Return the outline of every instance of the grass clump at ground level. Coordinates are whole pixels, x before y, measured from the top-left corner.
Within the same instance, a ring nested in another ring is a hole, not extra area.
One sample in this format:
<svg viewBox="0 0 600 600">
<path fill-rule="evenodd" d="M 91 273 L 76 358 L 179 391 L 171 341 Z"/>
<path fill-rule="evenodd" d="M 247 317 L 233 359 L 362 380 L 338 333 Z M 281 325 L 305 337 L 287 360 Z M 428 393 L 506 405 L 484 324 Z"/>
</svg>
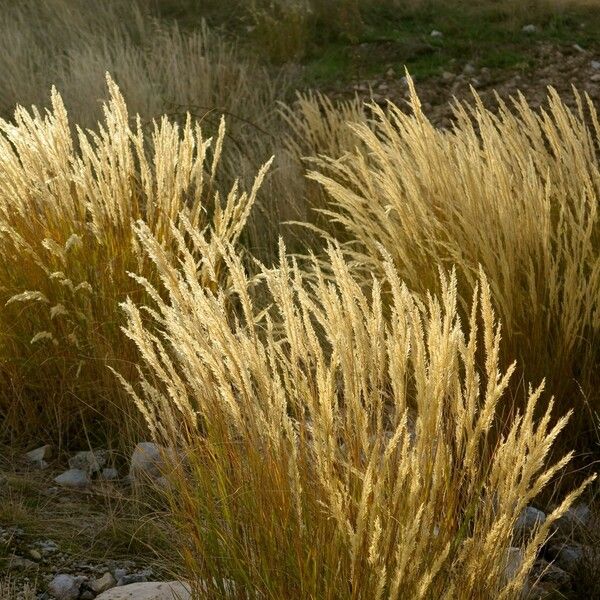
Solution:
<svg viewBox="0 0 600 600">
<path fill-rule="evenodd" d="M 222 248 L 233 285 L 224 293 L 197 286 L 193 268 L 194 244 L 180 246 L 180 259 L 172 262 L 143 224 L 137 230 L 142 245 L 160 268 L 168 295 L 159 300 L 158 290 L 144 284 L 156 303 L 145 310 L 128 301 L 124 306 L 128 319 L 126 332 L 143 354 L 141 382 L 126 385 L 157 440 L 181 448 L 186 460 L 171 472 L 168 497 L 183 538 L 183 560 L 189 579 L 198 584 L 199 598 L 254 598 L 518 598 L 537 553 L 556 521 L 582 489 L 567 497 L 519 550 L 512 549 L 514 524 L 520 513 L 570 460 L 569 454 L 551 465 L 547 457 L 567 417 L 551 425 L 552 401 L 541 404 L 542 387 L 530 392 L 525 410 L 504 425 L 501 414 L 514 364 L 505 372 L 499 371 L 500 329 L 493 313 L 490 288 L 483 274 L 473 297 L 467 324 L 459 320 L 456 277 L 441 274 L 441 295 L 422 302 L 401 281 L 390 257 L 384 263 L 385 279 L 371 278 L 367 290 L 337 248 L 328 249 L 326 272 L 317 260 L 302 269 L 282 251 L 277 269 L 261 268 L 266 311 L 253 300 L 257 282 L 246 278 L 244 266 L 230 248 Z M 143 322 L 148 309 L 163 332 L 159 341 Z M 521 558 L 509 575 L 507 564 L 515 550 Z M 238 318 L 230 318 L 232 303 L 239 303 Z M 481 353 L 486 367 L 476 367 Z"/>
</svg>

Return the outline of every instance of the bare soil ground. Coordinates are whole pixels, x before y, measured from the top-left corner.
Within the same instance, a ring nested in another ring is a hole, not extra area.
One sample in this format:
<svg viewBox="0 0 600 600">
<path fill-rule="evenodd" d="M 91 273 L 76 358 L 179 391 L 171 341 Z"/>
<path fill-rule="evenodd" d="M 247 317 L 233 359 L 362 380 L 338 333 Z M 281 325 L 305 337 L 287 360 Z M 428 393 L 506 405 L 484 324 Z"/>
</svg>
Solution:
<svg viewBox="0 0 600 600">
<path fill-rule="evenodd" d="M 596 105 L 600 105 L 600 51 L 593 49 L 584 49 L 576 45 L 562 45 L 539 43 L 532 51 L 532 66 L 525 68 L 512 68 L 493 70 L 484 67 L 478 68 L 469 63 L 451 63 L 441 76 L 433 76 L 417 82 L 417 89 L 424 111 L 434 124 L 447 128 L 451 123 L 453 100 L 472 101 L 474 89 L 487 107 L 494 108 L 498 106 L 497 98 L 507 101 L 521 92 L 533 107 L 543 107 L 547 99 L 549 86 L 553 87 L 571 107 L 576 108 L 576 99 L 573 88 L 582 94 L 587 94 Z M 408 87 L 403 73 L 398 73 L 391 67 L 379 77 L 324 86 L 322 90 L 336 98 L 350 98 L 357 95 L 367 101 L 372 100 L 383 105 L 388 100 L 402 106 L 408 97 Z"/>
<path fill-rule="evenodd" d="M 65 460 L 53 460 L 45 470 L 35 469 L 19 456 L 3 450 L 0 468 L 0 574 L 11 579 L 14 586 L 9 599 L 0 594 L 1 600 L 17 600 L 19 591 L 29 586 L 37 590 L 39 598 L 47 598 L 44 592 L 52 578 L 59 573 L 86 577 L 90 583 L 107 572 L 141 578 L 158 579 L 167 577 L 157 551 L 168 547 L 167 536 L 161 525 L 160 513 L 161 499 L 158 495 L 150 493 L 139 494 L 124 482 L 95 481 L 88 489 L 78 490 L 61 487 L 53 479 L 66 468 Z"/>
</svg>

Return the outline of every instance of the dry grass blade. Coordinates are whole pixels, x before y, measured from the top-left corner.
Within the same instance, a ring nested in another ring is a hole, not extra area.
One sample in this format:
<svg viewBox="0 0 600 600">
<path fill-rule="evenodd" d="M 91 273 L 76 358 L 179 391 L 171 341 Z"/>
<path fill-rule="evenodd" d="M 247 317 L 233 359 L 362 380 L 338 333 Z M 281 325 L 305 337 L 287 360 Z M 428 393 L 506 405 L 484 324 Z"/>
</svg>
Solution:
<svg viewBox="0 0 600 600">
<path fill-rule="evenodd" d="M 530 393 L 526 408 L 498 437 L 501 409 L 514 366 L 504 373 L 499 369 L 500 329 L 493 312 L 490 287 L 484 275 L 479 276 L 466 326 L 459 321 L 456 275 L 440 275 L 440 295 L 421 302 L 402 282 L 391 258 L 383 261 L 384 279 L 374 279 L 365 291 L 338 248 L 330 247 L 327 255 L 332 275 L 325 275 L 316 259 L 305 272 L 281 250 L 279 269 L 263 268 L 261 278 L 267 291 L 255 295 L 256 281 L 248 278 L 241 260 L 226 243 L 219 246 L 232 285 L 217 291 L 199 284 L 192 265 L 196 244 L 180 240 L 178 261 L 171 260 L 145 228 L 138 229 L 141 244 L 157 264 L 168 296 L 163 298 L 151 284 L 143 282 L 154 304 L 147 309 L 161 329 L 160 337 L 144 322 L 144 310 L 131 301 L 123 305 L 129 321 L 125 331 L 142 355 L 142 381 L 126 385 L 158 441 L 183 447 L 188 463 L 172 473 L 171 505 L 186 540 L 184 556 L 190 579 L 199 582 L 198 597 L 299 598 L 341 599 L 356 598 L 517 598 L 536 553 L 554 522 L 585 487 L 575 491 L 523 548 L 521 567 L 508 579 L 505 572 L 515 522 L 521 511 L 571 459 L 569 454 L 553 465 L 548 462 L 549 451 L 567 419 L 551 424 L 551 403 L 535 418 L 542 388 Z M 477 368 L 477 352 L 485 354 L 484 369 Z"/>
<path fill-rule="evenodd" d="M 181 214 L 192 229 L 206 241 L 199 251 L 208 261 L 201 277 L 205 286 L 218 286 L 222 271 L 214 247 L 217 240 L 235 243 L 243 230 L 267 167 L 262 168 L 250 191 L 242 192 L 237 182 L 223 198 L 216 180 L 226 130 L 223 121 L 214 140 L 204 138 L 201 128 L 188 118 L 182 126 L 165 118 L 153 123 L 150 134 L 142 130 L 139 117 L 133 127 L 124 98 L 115 83 L 108 77 L 110 100 L 104 107 L 105 119 L 96 132 L 85 132 L 78 128 L 75 139 L 61 96 L 53 90 L 51 111 L 45 114 L 18 108 L 13 122 L 0 121 L 0 304 L 0 347 L 5 385 L 0 404 L 4 432 L 16 435 L 45 431 L 55 439 L 81 432 L 81 422 L 101 424 L 100 436 L 112 427 L 122 430 L 124 416 L 128 428 L 136 429 L 136 415 L 106 366 L 118 367 L 123 372 L 134 373 L 137 354 L 121 333 L 118 304 L 129 296 L 142 300 L 128 274 L 130 270 L 157 282 L 154 266 L 140 251 L 132 228 L 140 220 L 167 252 L 181 235 L 170 226 Z"/>
<path fill-rule="evenodd" d="M 327 227 L 353 242 L 349 256 L 366 273 L 383 273 L 382 247 L 386 249 L 409 288 L 423 294 L 440 288 L 437 267 L 456 268 L 461 299 L 468 298 L 477 284 L 481 266 L 487 275 L 495 307 L 505 327 L 502 362 L 505 367 L 516 357 L 523 375 L 514 379 L 518 382 L 548 377 L 548 387 L 562 409 L 582 408 L 580 389 L 594 409 L 600 404 L 598 381 L 600 358 L 600 240 L 598 130 L 585 123 L 597 123 L 596 109 L 580 98 L 580 112 L 571 112 L 551 90 L 548 111 L 537 114 L 519 97 L 512 109 L 504 105 L 497 116 L 486 110 L 476 96 L 474 107 L 456 107 L 456 124 L 452 131 L 438 131 L 421 112 L 418 98 L 412 86 L 412 114 L 407 114 L 391 105 L 387 113 L 373 105 L 376 123 L 357 122 L 353 127 L 359 147 L 340 157 L 314 159 L 315 168 L 310 177 L 322 185 L 330 200 L 322 209 L 331 224 Z M 580 431 L 587 429 L 586 410 L 575 411 Z"/>
</svg>

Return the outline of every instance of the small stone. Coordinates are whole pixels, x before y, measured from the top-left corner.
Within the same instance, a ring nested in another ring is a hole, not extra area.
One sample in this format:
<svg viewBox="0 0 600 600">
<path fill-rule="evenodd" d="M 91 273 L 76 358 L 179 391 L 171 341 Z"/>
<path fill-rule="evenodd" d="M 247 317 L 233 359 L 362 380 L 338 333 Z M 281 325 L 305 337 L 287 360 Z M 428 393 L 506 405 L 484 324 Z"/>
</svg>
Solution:
<svg viewBox="0 0 600 600">
<path fill-rule="evenodd" d="M 582 559 L 584 555 L 582 547 L 573 545 L 565 545 L 561 546 L 555 546 L 550 549 L 549 553 L 555 556 L 555 564 L 559 567 L 568 572 L 573 572 L 574 570 Z"/>
<path fill-rule="evenodd" d="M 553 590 L 547 588 L 543 583 L 537 582 L 532 585 L 528 582 L 526 582 L 525 588 L 521 597 L 526 598 L 529 600 L 549 600 L 553 595 Z"/>
<path fill-rule="evenodd" d="M 504 577 L 507 582 L 511 581 L 517 574 L 522 566 L 524 554 L 522 548 L 512 547 L 508 551 L 507 562 L 504 571 Z"/>
<path fill-rule="evenodd" d="M 434 38 L 441 38 L 443 37 L 443 33 L 435 29 L 431 31 L 430 36 Z"/>
<path fill-rule="evenodd" d="M 387 78 L 391 79 L 395 77 L 396 74 L 394 69 L 391 66 L 386 72 L 385 74 Z"/>
<path fill-rule="evenodd" d="M 143 583 L 149 580 L 147 577 L 141 573 L 133 573 L 130 575 L 125 575 L 118 580 L 116 586 L 121 587 L 125 585 L 129 585 L 132 583 Z"/>
<path fill-rule="evenodd" d="M 30 569 L 37 568 L 37 564 L 31 560 L 20 556 L 12 555 L 8 560 L 8 570 L 26 570 Z"/>
<path fill-rule="evenodd" d="M 118 479 L 119 475 L 117 469 L 113 468 L 105 468 L 101 470 L 100 478 L 107 481 L 112 481 Z"/>
<path fill-rule="evenodd" d="M 117 581 L 121 579 L 126 576 L 128 572 L 127 569 L 123 568 L 115 568 L 113 572 L 114 577 Z"/>
<path fill-rule="evenodd" d="M 455 79 L 455 75 L 453 73 L 446 71 L 445 70 L 442 74 L 442 79 L 445 81 L 451 81 Z"/>
<path fill-rule="evenodd" d="M 592 512 L 586 503 L 581 503 L 576 506 L 570 508 L 567 512 L 575 522 L 579 525 L 583 526 L 587 526 L 590 522 L 592 518 Z"/>
<path fill-rule="evenodd" d="M 147 571 L 143 571 L 126 575 L 124 575 L 118 579 L 116 585 L 120 587 L 131 584 L 136 583 L 140 583 L 147 582 L 150 576 L 151 576 L 151 572 L 146 570 Z"/>
<path fill-rule="evenodd" d="M 168 490 L 171 488 L 171 484 L 169 480 L 164 476 L 158 477 L 155 481 L 158 486 L 164 490 Z M 378 101 L 374 99 L 374 101 L 376 101 L 377 102 Z"/>
<path fill-rule="evenodd" d="M 25 454 L 25 458 L 32 464 L 41 469 L 44 469 L 48 467 L 47 460 L 51 460 L 53 453 L 53 449 L 51 445 L 45 445 L 30 451 Z"/>
<path fill-rule="evenodd" d="M 95 600 L 172 600 L 176 598 L 179 600 L 192 600 L 191 591 L 189 586 L 183 583 L 176 581 L 168 582 L 148 582 L 136 583 L 120 587 L 113 588 L 97 596 Z"/>
<path fill-rule="evenodd" d="M 90 588 L 97 594 L 101 593 L 116 586 L 117 582 L 113 576 L 110 572 L 105 572 L 102 577 L 95 580 L 90 584 Z"/>
<path fill-rule="evenodd" d="M 476 69 L 474 65 L 470 63 L 468 63 L 464 66 L 463 71 L 463 73 L 470 76 L 475 74 L 477 70 Z"/>
<path fill-rule="evenodd" d="M 591 68 L 594 70 L 600 70 L 600 61 L 592 60 L 591 63 Z"/>
<path fill-rule="evenodd" d="M 581 503 L 576 506 L 570 507 L 566 512 L 556 523 L 558 530 L 566 535 L 571 535 L 575 529 L 587 527 L 591 521 L 592 513 L 586 503 Z"/>
<path fill-rule="evenodd" d="M 546 584 L 550 584 L 555 588 L 566 588 L 571 582 L 571 575 L 553 563 L 549 563 L 545 558 L 536 560 L 530 573 L 530 579 L 543 585 Z"/>
<path fill-rule="evenodd" d="M 593 75 L 592 74 L 591 78 L 590 78 L 592 82 L 600 82 L 600 73 L 598 73 Z"/>
<path fill-rule="evenodd" d="M 536 33 L 538 29 L 536 25 L 532 24 L 526 24 L 528 25 L 523 26 L 522 31 L 523 33 L 530 34 Z"/>
<path fill-rule="evenodd" d="M 55 541 L 49 540 L 42 541 L 38 542 L 37 541 L 37 545 L 44 556 L 50 554 L 52 554 L 58 550 L 58 547 Z"/>
<path fill-rule="evenodd" d="M 25 455 L 28 460 L 32 462 L 37 462 L 43 460 L 47 460 L 51 459 L 53 454 L 53 450 L 51 445 L 44 445 L 44 446 L 37 448 L 26 453 Z"/>
<path fill-rule="evenodd" d="M 100 450 L 92 450 L 90 451 L 81 451 L 74 455 L 68 462 L 71 469 L 76 469 L 84 471 L 90 474 L 98 473 L 106 463 L 107 460 L 106 455 L 106 451 Z"/>
<path fill-rule="evenodd" d="M 80 576 L 76 577 L 66 574 L 57 574 L 48 586 L 48 590 L 51 596 L 57 600 L 77 600 L 79 596 L 81 585 L 85 580 L 86 578 Z"/>
<path fill-rule="evenodd" d="M 164 465 L 164 461 L 163 456 L 167 449 L 152 442 L 141 442 L 136 445 L 131 457 L 129 475 L 134 480 L 146 478 L 156 478 L 161 476 Z"/>
<path fill-rule="evenodd" d="M 572 48 L 578 52 L 583 53 L 584 53 L 587 51 L 577 43 L 572 45 Z"/>
<path fill-rule="evenodd" d="M 84 488 L 88 486 L 90 482 L 89 477 L 87 472 L 79 469 L 69 469 L 54 479 L 55 482 L 64 487 L 79 488 Z"/>
<path fill-rule="evenodd" d="M 515 533 L 521 537 L 529 537 L 540 525 L 544 523 L 546 516 L 544 512 L 531 506 L 528 506 L 522 510 L 515 524 Z"/>
<path fill-rule="evenodd" d="M 571 576 L 564 570 L 554 564 L 549 564 L 546 569 L 542 572 L 541 577 L 541 581 L 550 583 L 558 587 L 565 587 L 569 585 L 571 581 Z"/>
</svg>

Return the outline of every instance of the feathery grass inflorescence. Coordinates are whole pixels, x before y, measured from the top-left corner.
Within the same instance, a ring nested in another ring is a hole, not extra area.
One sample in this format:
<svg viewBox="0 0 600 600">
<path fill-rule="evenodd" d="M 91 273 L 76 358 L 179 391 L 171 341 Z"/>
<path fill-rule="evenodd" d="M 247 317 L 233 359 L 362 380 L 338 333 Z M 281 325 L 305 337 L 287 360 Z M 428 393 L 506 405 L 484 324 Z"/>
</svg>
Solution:
<svg viewBox="0 0 600 600">
<path fill-rule="evenodd" d="M 204 138 L 199 124 L 188 119 L 180 126 L 165 117 L 154 123 L 150 135 L 144 131 L 139 118 L 131 120 L 123 98 L 115 83 L 108 77 L 110 100 L 104 108 L 105 120 L 94 133 L 78 129 L 74 137 L 60 94 L 52 92 L 52 110 L 44 114 L 18 107 L 13 122 L 0 121 L 0 351 L 3 384 L 0 405 L 3 426 L 14 435 L 51 430 L 54 439 L 78 430 L 80 434 L 83 417 L 123 430 L 128 420 L 121 413 L 128 404 L 106 365 L 133 372 L 137 354 L 120 332 L 121 316 L 117 305 L 128 295 L 141 299 L 127 272 L 134 271 L 153 280 L 154 265 L 141 254 L 132 228 L 135 221 L 142 220 L 167 251 L 175 239 L 171 223 L 183 214 L 192 228 L 206 232 L 206 244 L 199 250 L 207 261 L 201 283 L 216 287 L 223 273 L 215 249 L 217 240 L 236 244 L 248 217 L 266 168 L 261 169 L 250 192 L 242 192 L 236 183 L 223 198 L 216 182 L 225 133 L 223 121 L 214 140 Z M 126 414 L 134 421 L 134 410 Z"/>
<path fill-rule="evenodd" d="M 47 106 L 47 92 L 52 85 L 59 88 L 72 120 L 83 127 L 94 127 L 102 115 L 102 102 L 107 99 L 104 74 L 108 71 L 119 86 L 131 112 L 140 115 L 145 122 L 169 112 L 195 112 L 204 117 L 205 130 L 211 122 L 217 127 L 220 114 L 226 113 L 258 123 L 268 120 L 275 102 L 286 89 L 283 77 L 274 77 L 249 56 L 243 57 L 233 45 L 208 28 L 204 22 L 192 30 L 180 27 L 171 20 L 157 18 L 148 2 L 109 0 L 91 9 L 88 0 L 48 0 L 41 4 L 36 0 L 26 0 L 16 3 L 11 0 L 0 0 L 0 67 L 4 75 L 0 85 L 0 110 L 4 118 L 12 113 L 16 105 Z M 245 130 L 244 121 L 231 119 L 230 129 L 237 132 Z"/>
<path fill-rule="evenodd" d="M 218 178 L 222 191 L 228 190 L 237 179 L 247 189 L 261 165 L 276 153 L 278 159 L 263 195 L 243 237 L 244 244 L 267 260 L 276 250 L 281 221 L 302 219 L 302 173 L 277 147 L 282 125 L 276 111 L 276 102 L 287 97 L 293 75 L 288 68 L 269 69 L 251 53 L 242 51 L 231 39 L 208 27 L 203 18 L 214 11 L 204 1 L 200 12 L 196 3 L 169 8 L 169 1 L 109 0 L 91 8 L 89 0 L 48 0 L 40 4 L 39 0 L 0 0 L 0 71 L 4 74 L 0 84 L 0 117 L 11 118 L 16 105 L 48 108 L 48 91 L 52 85 L 60 90 L 71 123 L 94 129 L 102 116 L 102 104 L 108 100 L 104 74 L 108 71 L 119 87 L 131 114 L 139 114 L 145 132 L 151 133 L 153 120 L 166 115 L 183 126 L 188 113 L 201 124 L 205 135 L 217 135 L 221 116 L 227 119 L 227 142 L 223 150 Z M 180 14 L 181 9 L 189 19 L 171 19 L 167 15 Z"/>
<path fill-rule="evenodd" d="M 348 241 L 347 255 L 366 275 L 383 272 L 382 246 L 388 251 L 403 280 L 416 292 L 440 291 L 438 268 L 456 267 L 460 298 L 467 299 L 477 285 L 481 267 L 488 278 L 494 305 L 504 325 L 503 367 L 516 358 L 523 373 L 515 382 L 548 378 L 549 391 L 556 396 L 561 410 L 575 407 L 583 429 L 589 424 L 584 399 L 597 409 L 600 404 L 598 373 L 600 360 L 600 216 L 598 208 L 600 173 L 598 157 L 600 130 L 596 109 L 589 100 L 578 96 L 579 111 L 571 111 L 551 89 L 547 108 L 538 114 L 529 107 L 523 97 L 516 98 L 512 107 L 502 104 L 497 115 L 484 108 L 477 95 L 472 106 L 456 105 L 454 126 L 449 131 L 437 130 L 422 112 L 412 81 L 410 115 L 390 103 L 387 112 L 375 105 L 370 106 L 377 120 L 352 126 L 361 148 L 348 148 L 344 157 L 316 158 L 311 178 L 320 183 L 329 195 L 329 203 L 323 209 L 339 239 Z"/>
<path fill-rule="evenodd" d="M 347 152 L 363 145 L 352 130 L 351 125 L 368 122 L 364 103 L 357 96 L 351 100 L 334 102 L 331 98 L 319 92 L 297 93 L 293 106 L 280 101 L 280 114 L 289 127 L 289 132 L 285 139 L 286 150 L 298 160 L 311 156 L 319 156 L 323 155 L 333 159 L 339 158 Z"/>
<path fill-rule="evenodd" d="M 287 257 L 282 243 L 278 269 L 262 267 L 258 276 L 248 278 L 243 262 L 227 243 L 219 245 L 231 286 L 217 290 L 198 283 L 197 243 L 201 249 L 205 242 L 186 225 L 187 238 L 178 237 L 178 259 L 170 257 L 143 222 L 136 227 L 141 245 L 159 268 L 162 291 L 137 276 L 153 303 L 142 308 L 130 299 L 122 305 L 127 315 L 126 335 L 137 345 L 142 361 L 138 383 L 121 378 L 157 441 L 180 448 L 185 459 L 170 472 L 169 500 L 185 541 L 182 553 L 189 578 L 197 582 L 200 598 L 439 599 L 517 598 L 537 552 L 555 522 L 582 489 L 573 492 L 523 545 L 520 565 L 510 577 L 506 572 L 516 517 L 570 460 L 570 453 L 551 465 L 547 456 L 568 415 L 551 424 L 552 401 L 540 402 L 543 385 L 530 392 L 524 411 L 504 427 L 499 417 L 514 366 L 499 370 L 501 332 L 492 307 L 491 290 L 482 272 L 477 279 L 466 323 L 459 320 L 456 274 L 439 273 L 440 294 L 422 301 L 401 281 L 391 256 L 381 262 L 384 278 L 373 277 L 366 291 L 339 247 L 329 246 L 327 273 L 316 258 L 304 269 Z M 484 368 L 478 368 L 477 353 L 484 354 Z"/>
</svg>

